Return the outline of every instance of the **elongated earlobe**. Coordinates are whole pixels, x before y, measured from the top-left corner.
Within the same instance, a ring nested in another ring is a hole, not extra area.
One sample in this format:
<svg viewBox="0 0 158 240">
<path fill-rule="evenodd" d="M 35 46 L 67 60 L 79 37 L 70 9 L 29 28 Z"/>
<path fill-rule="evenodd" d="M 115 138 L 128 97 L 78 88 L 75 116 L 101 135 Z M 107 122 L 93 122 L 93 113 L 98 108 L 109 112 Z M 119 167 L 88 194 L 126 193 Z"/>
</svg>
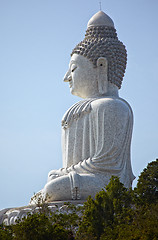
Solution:
<svg viewBox="0 0 158 240">
<path fill-rule="evenodd" d="M 97 59 L 97 67 L 100 67 L 101 69 L 105 68 L 103 69 L 107 69 L 107 67 L 108 63 L 106 58 L 105 57 L 101 57 Z"/>
<path fill-rule="evenodd" d="M 100 94 L 103 94 L 107 92 L 108 90 L 108 62 L 106 58 L 104 57 L 100 57 L 99 59 L 98 57 L 97 64 L 97 71 L 98 89 Z"/>
</svg>

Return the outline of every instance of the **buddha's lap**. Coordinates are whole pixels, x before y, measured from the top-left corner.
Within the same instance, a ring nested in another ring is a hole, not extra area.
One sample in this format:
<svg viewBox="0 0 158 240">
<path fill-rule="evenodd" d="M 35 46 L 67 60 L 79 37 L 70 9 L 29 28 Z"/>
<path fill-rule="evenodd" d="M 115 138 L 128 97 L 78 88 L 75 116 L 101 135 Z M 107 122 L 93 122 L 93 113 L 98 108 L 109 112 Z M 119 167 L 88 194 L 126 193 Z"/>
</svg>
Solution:
<svg viewBox="0 0 158 240">
<path fill-rule="evenodd" d="M 75 189 L 79 192 L 82 198 L 82 199 L 86 199 L 90 194 L 93 198 L 94 197 L 96 193 L 100 191 L 107 183 L 98 175 L 100 174 L 78 174 L 74 172 L 69 173 L 69 174 L 62 176 L 56 178 L 47 183 L 44 188 L 44 195 L 49 197 L 50 196 L 51 196 L 50 200 L 52 201 L 59 200 L 68 200 L 72 199 L 72 190 Z"/>
</svg>

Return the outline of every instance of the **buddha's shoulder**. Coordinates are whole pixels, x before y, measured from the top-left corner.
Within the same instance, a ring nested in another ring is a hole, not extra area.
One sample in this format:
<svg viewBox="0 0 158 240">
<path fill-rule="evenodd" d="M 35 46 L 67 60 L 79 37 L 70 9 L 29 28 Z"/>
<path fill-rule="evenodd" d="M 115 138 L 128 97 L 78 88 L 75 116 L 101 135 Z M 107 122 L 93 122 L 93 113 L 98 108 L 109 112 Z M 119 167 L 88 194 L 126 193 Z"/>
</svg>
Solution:
<svg viewBox="0 0 158 240">
<path fill-rule="evenodd" d="M 91 106 L 94 111 L 97 110 L 104 110 L 104 109 L 123 111 L 131 111 L 132 113 L 132 110 L 128 102 L 125 100 L 121 98 L 117 97 L 103 97 L 105 98 L 101 98 L 95 99 L 95 100 L 91 102 Z"/>
</svg>

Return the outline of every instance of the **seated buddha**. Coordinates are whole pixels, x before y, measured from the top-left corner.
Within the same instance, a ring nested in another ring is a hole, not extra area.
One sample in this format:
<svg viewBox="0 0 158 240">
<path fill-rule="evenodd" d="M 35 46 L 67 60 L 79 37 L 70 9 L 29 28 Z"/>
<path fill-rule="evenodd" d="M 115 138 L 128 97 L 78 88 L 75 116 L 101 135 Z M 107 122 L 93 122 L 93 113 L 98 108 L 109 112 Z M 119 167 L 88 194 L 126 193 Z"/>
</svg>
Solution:
<svg viewBox="0 0 158 240">
<path fill-rule="evenodd" d="M 62 121 L 62 144 L 63 168 L 56 170 L 52 170 L 48 175 L 48 181 L 42 190 L 36 196 L 40 193 L 48 202 L 70 200 L 85 200 L 90 194 L 93 198 L 96 193 L 107 185 L 112 175 L 118 176 L 125 187 L 130 188 L 134 177 L 131 167 L 130 151 L 133 123 L 133 114 L 130 105 L 123 99 L 119 97 L 118 91 L 121 87 L 122 82 L 126 67 L 127 57 L 125 46 L 118 39 L 115 27 L 112 19 L 103 12 L 99 11 L 89 20 L 84 40 L 79 43 L 72 51 L 68 72 L 65 74 L 64 81 L 69 83 L 70 90 L 72 94 L 82 98 L 82 100 L 71 106 L 64 115 Z"/>
</svg>

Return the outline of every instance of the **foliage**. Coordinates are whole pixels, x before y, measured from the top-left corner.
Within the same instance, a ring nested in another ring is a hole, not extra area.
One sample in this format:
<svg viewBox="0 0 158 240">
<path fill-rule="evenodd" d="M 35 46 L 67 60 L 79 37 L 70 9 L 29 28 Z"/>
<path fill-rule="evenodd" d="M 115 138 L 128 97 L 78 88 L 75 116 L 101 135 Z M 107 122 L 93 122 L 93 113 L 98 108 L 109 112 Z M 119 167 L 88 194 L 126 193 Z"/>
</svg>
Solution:
<svg viewBox="0 0 158 240">
<path fill-rule="evenodd" d="M 18 222 L 14 225 L 8 226 L 1 226 L 0 231 L 0 240 L 56 240 L 68 240 L 66 239 L 73 240 L 74 238 L 74 234 L 76 233 L 78 224 L 79 224 L 80 218 L 77 212 L 81 210 L 77 208 L 74 205 L 66 204 L 65 205 L 64 213 L 63 214 L 58 211 L 57 210 L 54 214 L 48 209 L 47 204 L 43 203 L 41 205 L 37 204 L 39 209 L 38 213 L 34 212 L 33 214 L 29 214 L 27 217 L 17 221 Z"/>
<path fill-rule="evenodd" d="M 124 221 L 128 211 L 131 209 L 131 190 L 127 190 L 119 180 L 119 178 L 113 176 L 110 181 L 105 190 L 104 189 L 97 194 L 95 200 L 93 200 L 90 196 L 84 206 L 84 210 L 83 217 L 82 221 L 79 227 L 79 232 L 78 230 L 77 235 L 78 239 L 84 239 L 84 236 L 87 235 L 91 234 L 93 237 L 93 239 L 100 239 L 101 235 L 105 232 L 105 229 L 109 229 L 109 227 L 113 230 L 117 224 L 119 224 L 120 221 Z"/>
<path fill-rule="evenodd" d="M 0 226 L 0 240 L 60 240 L 71 240 L 75 239 L 82 240 L 158 240 L 158 164 L 158 159 L 148 164 L 147 168 L 144 169 L 139 178 L 137 186 L 134 190 L 125 188 L 118 178 L 113 176 L 106 188 L 97 193 L 95 199 L 91 199 L 90 195 L 88 199 L 85 203 L 83 208 L 76 208 L 75 206 L 68 203 L 64 206 L 63 212 L 57 211 L 53 213 L 49 210 L 48 205 L 43 202 L 38 202 L 37 205 L 40 211 L 29 215 L 21 221 L 18 221 L 16 225 L 6 226 Z"/>
<path fill-rule="evenodd" d="M 40 211 L 31 215 L 31 214 L 21 221 L 18 221 L 17 224 L 12 226 L 13 233 L 14 237 L 13 239 L 18 240 L 51 240 L 61 240 L 74 239 L 73 235 L 74 236 L 77 230 L 77 226 L 79 225 L 80 218 L 78 215 L 78 211 L 81 209 L 77 209 L 74 205 L 71 205 L 67 203 L 65 206 L 64 213 L 60 213 L 58 210 L 54 213 L 53 213 L 47 208 L 45 204 L 43 204 L 39 207 Z"/>
<path fill-rule="evenodd" d="M 68 237 L 69 231 L 66 230 L 61 226 L 57 224 L 52 224 L 51 219 L 51 218 L 42 213 L 36 213 L 32 215 L 30 215 L 24 220 L 13 226 L 14 239 L 19 240 L 26 240 L 30 239 L 36 240 L 40 240 L 61 239 L 68 239 Z"/>
<path fill-rule="evenodd" d="M 146 207 L 143 206 L 136 210 L 133 215 L 133 220 L 131 224 L 130 225 L 125 224 L 123 225 L 117 226 L 118 234 L 118 240 L 126 240 L 124 239 L 135 240 L 139 239 L 142 240 L 154 240 L 158 239 L 158 224 L 157 226 L 158 220 L 158 204 L 153 204 L 149 206 L 151 207 L 146 206 Z"/>
<path fill-rule="evenodd" d="M 57 224 L 61 226 L 65 229 L 72 233 L 72 235 L 75 235 L 77 230 L 78 230 L 78 226 L 81 220 L 80 214 L 83 208 L 77 207 L 74 205 L 69 203 L 65 203 L 65 208 L 63 213 L 59 213 L 58 211 L 53 214 L 52 215 L 51 220 L 52 218 L 52 224 Z"/>
<path fill-rule="evenodd" d="M 136 200 L 137 204 L 141 205 L 148 204 L 156 203 L 158 200 L 158 159 L 155 160 L 157 161 L 153 161 L 150 163 L 148 165 L 142 172 L 139 177 L 137 185 L 134 192 L 135 192 Z"/>
<path fill-rule="evenodd" d="M 126 189 L 117 177 L 112 177 L 109 183 L 106 188 L 106 191 L 102 190 L 96 196 L 94 201 L 90 196 L 84 206 L 83 218 L 79 226 L 79 230 L 77 233 L 77 239 L 88 239 L 88 235 L 90 235 L 91 239 L 112 240 L 154 240 L 158 239 L 158 159 L 148 164 L 147 168 L 143 170 L 139 178 L 137 186 L 134 191 Z"/>
<path fill-rule="evenodd" d="M 12 226 L 8 226 L 0 225 L 0 240 L 12 240 L 13 238 Z"/>
</svg>

